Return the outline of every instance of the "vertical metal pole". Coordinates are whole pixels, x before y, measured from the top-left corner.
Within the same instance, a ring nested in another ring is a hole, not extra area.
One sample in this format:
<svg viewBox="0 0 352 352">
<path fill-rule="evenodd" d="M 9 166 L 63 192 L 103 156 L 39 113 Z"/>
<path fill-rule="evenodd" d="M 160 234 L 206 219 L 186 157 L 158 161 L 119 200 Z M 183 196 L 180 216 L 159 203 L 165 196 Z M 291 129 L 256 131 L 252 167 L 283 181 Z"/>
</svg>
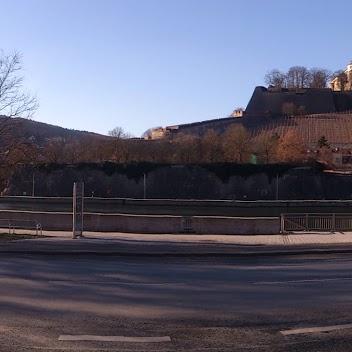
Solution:
<svg viewBox="0 0 352 352">
<path fill-rule="evenodd" d="M 276 200 L 280 199 L 279 198 L 279 177 L 277 173 L 276 178 Z"/>
<path fill-rule="evenodd" d="M 80 217 L 81 215 L 81 221 L 80 236 L 83 237 L 84 220 L 84 184 L 82 181 L 81 186 L 81 212 Z"/>
<path fill-rule="evenodd" d="M 73 238 L 82 237 L 83 237 L 83 229 L 84 223 L 83 225 L 84 213 L 84 183 L 82 182 L 75 182 L 73 188 Z"/>
<path fill-rule="evenodd" d="M 35 174 L 33 171 L 32 180 L 32 197 L 36 196 L 35 195 Z"/>
<path fill-rule="evenodd" d="M 335 232 L 335 226 L 336 228 L 335 220 L 336 222 L 335 214 L 334 212 L 332 215 L 332 232 Z"/>
<path fill-rule="evenodd" d="M 144 173 L 143 176 L 143 198 L 146 199 L 146 173 Z"/>
<path fill-rule="evenodd" d="M 77 202 L 77 184 L 78 183 L 74 182 L 73 189 L 73 238 L 76 238 L 76 226 L 77 226 L 76 222 L 76 218 L 77 206 L 76 208 Z"/>
<path fill-rule="evenodd" d="M 280 228 L 281 226 L 281 233 L 284 234 L 285 232 L 285 225 L 284 227 L 285 223 L 285 215 L 283 214 L 281 214 L 281 218 L 280 220 L 281 224 Z"/>
</svg>

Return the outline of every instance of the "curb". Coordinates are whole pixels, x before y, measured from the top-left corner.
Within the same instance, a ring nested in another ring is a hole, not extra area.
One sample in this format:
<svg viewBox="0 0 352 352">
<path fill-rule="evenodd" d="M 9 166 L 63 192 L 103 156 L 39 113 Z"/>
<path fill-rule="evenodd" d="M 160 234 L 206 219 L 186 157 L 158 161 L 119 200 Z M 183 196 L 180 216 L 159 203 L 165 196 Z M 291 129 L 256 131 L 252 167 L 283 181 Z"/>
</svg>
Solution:
<svg viewBox="0 0 352 352">
<path fill-rule="evenodd" d="M 261 251 L 239 252 L 206 252 L 202 253 L 196 252 L 192 252 L 188 253 L 184 252 L 157 252 L 153 253 L 147 252 L 139 252 L 99 251 L 90 251 L 78 250 L 66 251 L 34 250 L 0 250 L 0 254 L 10 254 L 33 255 L 41 255 L 48 256 L 46 255 L 65 256 L 73 255 L 88 256 L 110 256 L 133 257 L 192 257 L 196 258 L 213 257 L 229 257 L 233 258 L 240 257 L 270 257 L 289 256 L 312 255 L 335 254 L 345 254 L 352 253 L 352 248 L 348 249 L 338 249 L 306 249 L 298 250 L 276 251 Z"/>
</svg>

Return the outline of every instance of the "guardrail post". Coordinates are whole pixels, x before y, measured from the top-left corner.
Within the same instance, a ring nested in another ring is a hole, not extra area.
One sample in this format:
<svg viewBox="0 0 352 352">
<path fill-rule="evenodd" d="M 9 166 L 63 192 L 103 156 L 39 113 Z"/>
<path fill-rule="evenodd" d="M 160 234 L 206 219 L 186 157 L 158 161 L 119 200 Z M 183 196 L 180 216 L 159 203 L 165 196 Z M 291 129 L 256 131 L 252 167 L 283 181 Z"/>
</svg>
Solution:
<svg viewBox="0 0 352 352">
<path fill-rule="evenodd" d="M 336 225 L 335 220 L 336 222 L 336 217 L 334 212 L 332 215 L 332 227 L 331 232 L 335 232 L 336 228 L 335 230 Z"/>
<path fill-rule="evenodd" d="M 306 231 L 309 232 L 309 216 L 310 215 L 306 214 L 305 219 L 305 223 Z"/>
<path fill-rule="evenodd" d="M 280 231 L 281 233 L 285 233 L 285 216 L 286 215 L 282 214 L 280 216 Z"/>
</svg>

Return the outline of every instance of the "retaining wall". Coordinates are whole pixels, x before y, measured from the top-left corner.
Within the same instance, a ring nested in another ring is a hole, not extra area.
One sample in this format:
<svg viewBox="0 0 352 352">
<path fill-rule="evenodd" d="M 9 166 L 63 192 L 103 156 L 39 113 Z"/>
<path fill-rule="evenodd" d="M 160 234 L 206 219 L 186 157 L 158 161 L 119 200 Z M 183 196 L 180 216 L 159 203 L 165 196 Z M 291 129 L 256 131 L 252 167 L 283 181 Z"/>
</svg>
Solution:
<svg viewBox="0 0 352 352">
<path fill-rule="evenodd" d="M 191 232 L 199 234 L 242 234 L 246 235 L 267 234 L 278 234 L 280 231 L 280 217 L 233 217 L 211 216 L 197 216 L 185 218 L 181 216 L 159 215 L 142 215 L 120 214 L 85 213 L 84 220 L 84 231 L 111 232 L 150 233 L 178 233 Z M 72 213 L 66 212 L 38 212 L 28 211 L 0 210 L 0 219 L 10 219 L 14 223 L 18 220 L 32 220 L 41 224 L 43 230 L 55 230 L 68 231 L 72 230 Z"/>
<path fill-rule="evenodd" d="M 227 200 L 193 200 L 171 199 L 139 199 L 117 198 L 95 198 L 86 197 L 84 200 L 84 208 L 87 213 L 125 214 L 148 215 L 192 216 L 248 217 L 264 217 L 271 216 L 278 217 L 283 213 L 352 213 L 352 200 L 305 200 L 249 201 Z M 51 212 L 59 212 L 68 213 L 72 212 L 72 197 L 32 197 L 11 196 L 7 197 L 0 197 L 0 209 L 18 211 Z"/>
</svg>

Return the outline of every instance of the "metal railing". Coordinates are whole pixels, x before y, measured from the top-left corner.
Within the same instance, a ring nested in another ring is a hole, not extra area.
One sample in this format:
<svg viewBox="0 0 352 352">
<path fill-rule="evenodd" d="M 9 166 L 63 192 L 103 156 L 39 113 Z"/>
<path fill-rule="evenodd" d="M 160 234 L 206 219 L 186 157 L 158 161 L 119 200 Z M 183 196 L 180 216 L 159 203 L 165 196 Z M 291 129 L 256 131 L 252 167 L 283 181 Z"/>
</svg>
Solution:
<svg viewBox="0 0 352 352">
<path fill-rule="evenodd" d="M 12 219 L 0 219 L 0 229 L 8 229 L 8 233 L 11 234 L 15 234 L 15 230 L 17 229 L 22 230 L 34 230 L 36 235 L 42 235 L 42 227 L 40 223 L 38 221 L 34 220 Z"/>
<path fill-rule="evenodd" d="M 281 214 L 281 233 L 294 232 L 307 232 L 311 231 L 330 232 L 337 232 L 352 231 L 352 214 L 348 213 L 313 214 L 311 213 L 300 214 L 296 214 L 293 213 L 289 214 Z"/>
<path fill-rule="evenodd" d="M 192 233 L 194 232 L 193 225 L 192 217 L 191 216 L 181 217 L 181 232 L 186 233 Z"/>
</svg>

